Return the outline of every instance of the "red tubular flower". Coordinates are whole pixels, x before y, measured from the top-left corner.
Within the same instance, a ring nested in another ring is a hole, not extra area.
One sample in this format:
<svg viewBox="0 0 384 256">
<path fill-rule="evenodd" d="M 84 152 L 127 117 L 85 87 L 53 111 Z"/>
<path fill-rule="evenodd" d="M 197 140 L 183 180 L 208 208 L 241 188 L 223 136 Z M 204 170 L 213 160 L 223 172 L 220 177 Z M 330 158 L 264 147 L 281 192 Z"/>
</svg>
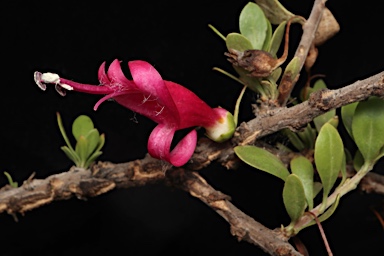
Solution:
<svg viewBox="0 0 384 256">
<path fill-rule="evenodd" d="M 101 85 L 97 86 L 77 83 L 60 77 L 56 74 L 35 72 L 35 81 L 42 90 L 46 90 L 46 84 L 55 84 L 56 89 L 61 95 L 65 96 L 65 89 L 94 94 L 102 94 L 106 95 L 95 104 L 94 111 L 104 101 L 112 98 L 121 105 L 147 117 L 158 123 L 150 135 L 148 142 L 148 152 L 152 157 L 164 160 L 175 166 L 184 165 L 190 158 L 195 150 L 197 139 L 196 129 L 191 131 L 171 150 L 171 145 L 175 132 L 181 129 L 198 126 L 204 127 L 208 137 L 215 141 L 220 142 L 231 137 L 235 129 L 232 114 L 222 108 L 211 108 L 191 91 L 176 83 L 164 80 L 152 65 L 144 61 L 136 60 L 128 63 L 133 80 L 128 80 L 121 71 L 120 61 L 114 60 L 105 73 L 105 62 L 99 67 L 98 76 Z"/>
</svg>

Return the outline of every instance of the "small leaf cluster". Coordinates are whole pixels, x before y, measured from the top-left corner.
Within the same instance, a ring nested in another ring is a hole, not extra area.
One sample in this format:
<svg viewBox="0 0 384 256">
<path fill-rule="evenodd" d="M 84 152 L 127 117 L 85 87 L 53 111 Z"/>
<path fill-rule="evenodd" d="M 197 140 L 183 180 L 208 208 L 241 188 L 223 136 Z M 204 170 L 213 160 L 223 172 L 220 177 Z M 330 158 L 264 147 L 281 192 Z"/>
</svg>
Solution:
<svg viewBox="0 0 384 256">
<path fill-rule="evenodd" d="M 342 121 L 348 133 L 356 144 L 358 148 L 353 159 L 354 168 L 358 171 L 364 164 L 370 166 L 375 164 L 380 158 L 384 156 L 384 100 L 378 97 L 372 96 L 368 100 L 360 102 L 353 103 L 342 107 L 341 110 Z"/>
<path fill-rule="evenodd" d="M 273 175 L 284 181 L 283 200 L 286 210 L 292 222 L 285 228 L 287 234 L 294 235 L 302 229 L 316 222 L 313 221 L 305 225 L 297 225 L 307 211 L 311 211 L 315 208 L 314 203 L 315 198 L 322 190 L 322 198 L 315 212 L 320 222 L 329 218 L 335 210 L 342 195 L 356 187 L 356 185 L 348 183 L 346 168 L 351 158 L 348 150 L 344 148 L 343 141 L 337 129 L 338 121 L 335 109 L 315 118 L 313 122 L 314 127 L 310 124 L 300 132 L 296 133 L 288 130 L 283 130 L 294 147 L 300 152 L 290 162 L 287 167 L 277 156 L 264 149 L 254 146 L 241 146 L 235 147 L 235 152 L 242 161 L 257 169 Z M 376 97 L 372 97 L 365 101 L 350 104 L 341 108 L 341 113 L 343 124 L 351 137 L 355 142 L 358 148 L 353 159 L 353 164 L 357 172 L 367 173 L 380 158 L 384 156 L 384 100 Z M 326 88 L 324 81 L 319 79 L 314 86 L 306 89 L 306 93 L 302 93 L 302 100 L 306 100 L 312 92 Z M 332 193 L 337 197 L 331 202 L 327 201 Z M 288 147 L 283 150 L 290 150 Z M 341 177 L 340 182 L 336 181 Z"/>
<path fill-rule="evenodd" d="M 276 55 L 282 42 L 287 21 L 285 20 L 281 20 L 273 32 L 271 23 L 264 13 L 260 6 L 250 1 L 242 10 L 239 17 L 239 27 L 240 33 L 234 32 L 230 33 L 226 36 L 223 36 L 217 29 L 210 25 L 210 26 L 219 36 L 225 40 L 228 51 L 245 52 L 248 50 L 258 50 L 264 56 L 276 59 Z M 277 82 L 282 73 L 281 67 L 277 67 L 267 76 L 262 78 L 253 76 L 251 76 L 249 71 L 237 65 L 232 65 L 239 77 L 238 81 L 257 93 L 259 93 L 262 100 L 272 99 L 273 100 L 278 98 Z M 287 66 L 285 72 L 297 73 L 299 69 L 296 67 L 297 59 L 294 58 Z M 229 73 L 217 68 L 215 69 L 233 78 Z M 286 16 L 290 18 L 294 16 L 293 14 Z"/>
<path fill-rule="evenodd" d="M 293 158 L 290 162 L 289 167 L 286 167 L 282 161 L 276 156 L 265 149 L 254 146 L 238 146 L 234 148 L 235 152 L 240 159 L 251 166 L 257 169 L 271 174 L 283 180 L 284 182 L 283 194 L 282 196 L 286 210 L 291 219 L 291 223 L 286 228 L 287 234 L 296 234 L 301 229 L 295 229 L 295 225 L 306 212 L 314 209 L 314 199 L 322 189 L 323 191 L 323 197 L 322 204 L 324 206 L 320 213 L 322 215 L 318 218 L 321 222 L 325 220 L 336 210 L 337 202 L 325 212 L 324 212 L 328 196 L 336 182 L 340 171 L 345 175 L 345 162 L 343 142 L 336 128 L 327 122 L 321 128 L 315 144 L 315 166 L 321 182 L 315 180 L 315 170 L 311 161 L 304 156 L 300 155 Z"/>
<path fill-rule="evenodd" d="M 73 123 L 72 128 L 72 133 L 76 141 L 75 149 L 72 147 L 64 128 L 61 117 L 59 113 L 57 113 L 57 120 L 60 131 L 67 145 L 61 147 L 61 148 L 70 160 L 74 162 L 77 167 L 88 168 L 102 153 L 101 149 L 104 145 L 105 141 L 105 135 L 100 133 L 94 126 L 93 122 L 89 117 L 85 115 L 81 115 L 76 118 Z"/>
<path fill-rule="evenodd" d="M 314 149 L 316 137 L 322 126 L 326 123 L 332 124 L 336 129 L 339 123 L 339 119 L 336 113 L 336 109 L 333 109 L 313 119 L 313 124 L 309 124 L 304 128 L 300 131 L 295 133 L 288 129 L 283 130 L 284 135 L 288 138 L 290 142 L 298 151 L 303 153 L 308 152 L 312 152 Z M 302 88 L 300 95 L 300 100 L 303 102 L 308 100 L 310 94 L 323 89 L 327 89 L 324 79 L 318 79 L 311 88 L 310 86 Z"/>
<path fill-rule="evenodd" d="M 14 188 L 17 188 L 18 186 L 18 182 L 14 181 L 13 180 L 12 176 L 7 172 L 5 170 L 4 174 L 6 177 L 10 186 Z"/>
</svg>

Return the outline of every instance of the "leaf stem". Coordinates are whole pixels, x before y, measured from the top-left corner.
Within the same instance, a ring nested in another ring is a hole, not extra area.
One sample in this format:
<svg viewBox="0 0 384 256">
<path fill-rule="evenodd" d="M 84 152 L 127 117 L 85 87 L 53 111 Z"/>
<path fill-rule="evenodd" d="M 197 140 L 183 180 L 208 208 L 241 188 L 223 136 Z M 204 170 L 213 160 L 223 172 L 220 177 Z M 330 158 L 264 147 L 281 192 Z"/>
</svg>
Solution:
<svg viewBox="0 0 384 256">
<path fill-rule="evenodd" d="M 210 24 L 208 25 L 209 27 L 210 28 L 219 36 L 225 41 L 226 41 L 226 37 L 219 32 L 215 27 Z"/>
<path fill-rule="evenodd" d="M 238 121 L 239 107 L 244 94 L 247 87 L 245 84 L 242 89 L 236 102 L 235 108 L 234 111 L 234 117 L 235 127 L 237 127 Z"/>
<path fill-rule="evenodd" d="M 63 126 L 62 120 L 60 115 L 59 112 L 56 112 L 58 125 L 61 133 L 69 149 L 70 148 L 73 152 L 75 150 L 73 149 L 67 136 L 65 130 Z"/>
<path fill-rule="evenodd" d="M 375 162 L 370 161 L 364 163 L 360 169 L 351 179 L 347 179 L 342 186 L 336 188 L 334 192 L 328 197 L 325 205 L 320 204 L 312 210 L 310 212 L 317 216 L 323 213 L 323 211 L 329 207 L 336 202 L 337 198 L 343 196 L 349 192 L 355 189 L 360 182 L 368 172 L 372 170 Z M 294 230 L 300 230 L 306 226 L 314 218 L 309 215 L 303 215 L 296 223 Z"/>
</svg>

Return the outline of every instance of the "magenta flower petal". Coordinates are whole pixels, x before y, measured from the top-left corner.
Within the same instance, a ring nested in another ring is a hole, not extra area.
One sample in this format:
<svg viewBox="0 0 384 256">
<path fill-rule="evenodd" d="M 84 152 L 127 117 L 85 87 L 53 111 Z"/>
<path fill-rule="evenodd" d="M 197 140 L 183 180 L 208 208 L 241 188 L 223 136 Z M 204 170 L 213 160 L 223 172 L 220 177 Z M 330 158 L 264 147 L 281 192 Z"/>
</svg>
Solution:
<svg viewBox="0 0 384 256">
<path fill-rule="evenodd" d="M 194 151 L 196 146 L 197 140 L 197 134 L 195 130 L 193 130 L 186 135 L 176 146 L 170 153 L 170 149 L 173 137 L 176 130 L 175 128 L 164 124 L 160 124 L 155 127 L 150 136 L 148 142 L 148 151 L 151 156 L 155 158 L 164 160 L 168 162 L 177 167 L 183 165 L 188 162 Z"/>
<path fill-rule="evenodd" d="M 157 101 L 160 106 L 168 110 L 171 114 L 167 121 L 170 122 L 171 115 L 174 120 L 172 121 L 176 123 L 180 119 L 177 108 L 171 96 L 169 91 L 162 78 L 155 68 L 147 62 L 139 60 L 127 62 L 134 82 L 138 88 L 142 91 L 147 93 L 147 96 L 156 101 Z"/>
<path fill-rule="evenodd" d="M 117 90 L 137 90 L 135 83 L 127 79 L 122 71 L 120 64 L 120 62 L 116 58 L 110 65 L 107 72 L 107 75 L 110 81 L 110 86 L 112 87 L 116 87 Z"/>
<path fill-rule="evenodd" d="M 170 163 L 177 167 L 181 166 L 187 163 L 192 156 L 196 147 L 197 141 L 197 134 L 196 130 L 193 129 L 180 141 L 170 153 Z"/>
<path fill-rule="evenodd" d="M 169 81 L 164 81 L 170 93 L 178 111 L 180 117 L 179 125 L 179 129 L 195 126 L 201 126 L 205 127 L 213 125 L 220 116 L 209 106 L 195 94 L 191 91 L 184 87 L 176 83 Z"/>
<path fill-rule="evenodd" d="M 98 72 L 98 78 L 101 85 L 106 85 L 110 84 L 110 80 L 107 75 L 105 71 L 105 62 L 106 64 L 105 60 L 100 66 Z"/>
</svg>

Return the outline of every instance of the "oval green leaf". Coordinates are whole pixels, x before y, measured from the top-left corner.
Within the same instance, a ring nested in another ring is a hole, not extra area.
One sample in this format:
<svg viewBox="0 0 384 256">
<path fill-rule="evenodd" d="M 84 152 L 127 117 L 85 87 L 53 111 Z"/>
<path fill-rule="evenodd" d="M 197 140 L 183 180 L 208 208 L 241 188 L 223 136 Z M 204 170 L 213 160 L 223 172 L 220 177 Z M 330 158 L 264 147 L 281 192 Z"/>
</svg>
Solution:
<svg viewBox="0 0 384 256">
<path fill-rule="evenodd" d="M 287 65 L 285 69 L 284 74 L 283 76 L 287 76 L 291 77 L 292 80 L 294 80 L 296 76 L 297 76 L 300 71 L 302 66 L 301 67 L 300 61 L 298 57 L 294 57 Z"/>
<path fill-rule="evenodd" d="M 313 149 L 316 137 L 316 133 L 314 128 L 309 124 L 307 124 L 307 127 L 302 130 L 304 131 L 300 131 L 297 133 L 303 142 L 306 149 Z"/>
<path fill-rule="evenodd" d="M 93 129 L 86 135 L 86 139 L 88 143 L 87 154 L 87 158 L 94 152 L 99 143 L 100 135 L 97 129 Z"/>
<path fill-rule="evenodd" d="M 356 172 L 358 172 L 360 170 L 364 163 L 364 158 L 360 151 L 358 150 L 356 150 L 353 160 L 353 165 Z"/>
<path fill-rule="evenodd" d="M 291 223 L 296 222 L 304 213 L 307 204 L 305 196 L 304 188 L 300 178 L 294 174 L 290 174 L 287 178 L 283 190 L 283 201 L 287 212 L 291 219 Z"/>
<path fill-rule="evenodd" d="M 88 157 L 87 153 L 88 151 L 88 142 L 86 138 L 82 135 L 78 138 L 76 145 L 75 150 L 80 159 L 80 165 L 77 167 L 84 167 L 84 164 Z"/>
<path fill-rule="evenodd" d="M 238 33 L 229 33 L 226 38 L 226 46 L 228 50 L 231 49 L 232 49 L 243 52 L 247 50 L 253 49 L 253 47 L 250 41 L 244 36 Z"/>
<path fill-rule="evenodd" d="M 371 97 L 369 100 L 361 102 L 358 104 L 355 110 L 352 123 L 352 132 L 354 140 L 358 147 L 366 162 L 372 161 L 379 156 L 381 148 L 384 146 L 384 100 L 376 97 Z"/>
<path fill-rule="evenodd" d="M 297 134 L 290 130 L 290 129 L 287 128 L 283 130 L 283 134 L 284 133 L 295 148 L 300 151 L 304 150 L 306 147 L 304 143 Z"/>
<path fill-rule="evenodd" d="M 76 140 L 78 140 L 81 135 L 86 136 L 89 132 L 91 130 L 94 128 L 94 125 L 92 121 L 88 116 L 84 115 L 79 115 L 81 116 L 77 117 L 73 123 L 72 128 L 72 133 Z"/>
<path fill-rule="evenodd" d="M 322 189 L 322 184 L 319 182 L 314 182 L 313 185 L 313 198 L 314 198 L 319 194 Z"/>
<path fill-rule="evenodd" d="M 349 135 L 353 138 L 352 131 L 352 122 L 354 113 L 356 108 L 358 104 L 358 102 L 355 102 L 341 107 L 341 114 L 342 122 Z"/>
<path fill-rule="evenodd" d="M 239 21 L 239 27 L 241 34 L 248 38 L 252 45 L 254 50 L 255 49 L 261 50 L 263 46 L 266 37 L 267 27 L 267 20 L 263 12 L 259 6 L 255 3 L 249 2 L 243 9 L 240 14 Z"/>
<path fill-rule="evenodd" d="M 277 0 L 255 0 L 255 1 L 265 13 L 265 15 L 271 23 L 276 25 L 279 24 L 284 21 L 289 20 L 292 16 L 293 18 L 294 14 L 290 12 Z"/>
<path fill-rule="evenodd" d="M 298 156 L 300 157 L 293 158 L 290 163 L 291 172 L 299 177 L 302 183 L 304 189 L 305 195 L 309 210 L 313 209 L 313 185 L 314 171 L 312 163 L 305 157 L 303 156 Z"/>
<path fill-rule="evenodd" d="M 314 156 L 315 164 L 323 186 L 323 201 L 324 203 L 328 195 L 336 181 L 342 166 L 342 162 L 344 158 L 344 148 L 342 140 L 336 128 L 330 124 L 326 122 L 321 128 L 315 143 L 315 149 Z"/>
<path fill-rule="evenodd" d="M 323 79 L 318 79 L 313 86 L 314 87 L 304 87 L 302 90 L 300 97 L 302 101 L 308 100 L 310 94 L 317 91 L 321 89 L 327 89 L 327 87 Z"/>
<path fill-rule="evenodd" d="M 267 26 L 266 35 L 262 49 L 262 50 L 267 51 L 270 47 L 272 36 L 272 27 L 271 23 L 267 20 Z"/>
<path fill-rule="evenodd" d="M 320 131 L 321 127 L 326 123 L 328 122 L 332 124 L 333 126 L 337 127 L 338 120 L 337 117 L 335 119 L 336 114 L 336 110 L 334 109 L 331 110 L 313 119 L 315 126 L 317 131 Z"/>
<path fill-rule="evenodd" d="M 275 30 L 272 36 L 271 42 L 270 46 L 267 51 L 273 55 L 275 57 L 281 45 L 284 34 L 285 28 L 287 22 L 285 21 L 281 23 L 280 23 L 278 27 Z"/>
<path fill-rule="evenodd" d="M 97 151 L 95 152 L 89 157 L 85 163 L 84 168 L 88 168 L 102 153 L 102 151 Z"/>
<path fill-rule="evenodd" d="M 288 170 L 280 160 L 276 156 L 264 149 L 258 147 L 246 145 L 247 146 L 238 146 L 234 148 L 236 155 L 243 161 L 253 167 L 271 174 L 285 181 L 289 174 L 290 174 Z"/>
<path fill-rule="evenodd" d="M 72 149 L 66 146 L 62 146 L 61 148 L 68 158 L 75 163 L 75 164 L 77 167 L 80 163 L 80 159 L 77 153 Z"/>
<path fill-rule="evenodd" d="M 258 78 L 247 75 L 249 74 L 249 72 L 242 68 L 237 66 L 233 66 L 233 67 L 238 74 L 239 74 L 240 78 L 241 81 L 244 82 L 245 85 L 252 90 L 259 93 L 263 95 L 265 95 L 264 89 L 263 88 L 258 79 Z"/>
</svg>

